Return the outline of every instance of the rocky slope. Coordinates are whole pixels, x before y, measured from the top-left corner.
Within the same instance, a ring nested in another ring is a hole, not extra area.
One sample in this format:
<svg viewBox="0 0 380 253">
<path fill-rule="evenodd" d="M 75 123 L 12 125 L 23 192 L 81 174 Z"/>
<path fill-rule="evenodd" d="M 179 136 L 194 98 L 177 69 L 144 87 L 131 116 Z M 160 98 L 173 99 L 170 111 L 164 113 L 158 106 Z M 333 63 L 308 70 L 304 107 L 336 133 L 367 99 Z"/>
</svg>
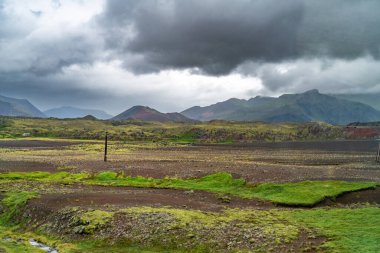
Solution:
<svg viewBox="0 0 380 253">
<path fill-rule="evenodd" d="M 193 107 L 182 112 L 183 115 L 193 119 L 205 121 L 217 119 L 241 121 L 289 122 L 301 122 L 320 121 L 332 124 L 344 125 L 355 121 L 366 122 L 380 120 L 380 111 L 377 110 L 367 105 L 360 103 L 337 98 L 333 96 L 322 94 L 317 90 L 312 90 L 299 94 L 285 94 L 277 98 L 269 97 L 256 97 L 248 100 L 238 99 L 232 99 L 212 105 L 204 107 Z"/>
</svg>

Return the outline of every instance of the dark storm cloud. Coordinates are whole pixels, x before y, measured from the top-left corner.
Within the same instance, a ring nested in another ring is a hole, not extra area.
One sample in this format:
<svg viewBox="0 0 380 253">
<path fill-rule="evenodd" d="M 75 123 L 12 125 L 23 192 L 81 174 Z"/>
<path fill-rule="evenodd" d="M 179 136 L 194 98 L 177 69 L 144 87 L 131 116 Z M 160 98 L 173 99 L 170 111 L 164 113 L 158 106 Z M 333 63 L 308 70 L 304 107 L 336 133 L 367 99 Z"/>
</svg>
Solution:
<svg viewBox="0 0 380 253">
<path fill-rule="evenodd" d="M 135 94 L 121 93 L 111 87 L 107 88 L 86 87 L 79 81 L 67 79 L 61 79 L 54 76 L 34 76 L 33 74 L 17 73 L 8 73 L 5 75 L 0 74 L 0 95 L 18 98 L 26 98 L 39 109 L 43 111 L 49 109 L 68 105 L 82 108 L 97 109 L 103 110 L 114 115 L 116 115 L 129 108 L 136 105 L 145 105 L 150 106 L 164 112 L 169 112 L 182 110 L 194 105 L 190 104 L 178 108 L 178 101 L 171 99 L 162 99 L 167 95 L 165 90 L 161 91 L 149 92 Z"/>
<path fill-rule="evenodd" d="M 82 34 L 73 34 L 60 38 L 49 39 L 32 44 L 29 45 L 31 50 L 35 53 L 31 55 L 30 63 L 27 67 L 27 72 L 36 74 L 37 75 L 48 75 L 62 70 L 63 67 L 70 66 L 74 64 L 90 64 L 97 59 L 97 54 L 96 50 L 98 49 L 97 44 L 90 40 L 92 38 Z"/>
<path fill-rule="evenodd" d="M 113 95 L 107 93 L 107 90 L 89 89 L 82 86 L 79 82 L 64 80 L 55 77 L 37 76 L 37 78 L 34 74 L 16 73 L 8 73 L 5 75 L 0 75 L 1 81 L 0 90 L 0 94 L 12 97 L 21 98 L 26 98 L 40 109 L 43 110 L 51 109 L 53 107 L 57 107 L 67 105 L 72 105 L 87 108 L 99 108 L 105 110 L 114 109 L 107 106 L 107 100 Z"/>
<path fill-rule="evenodd" d="M 125 38 L 130 36 L 130 28 L 123 35 L 123 30 L 114 30 L 108 34 L 111 48 L 117 45 L 120 51 L 126 53 L 136 53 L 142 55 L 143 59 L 131 67 L 137 70 L 148 71 L 155 71 L 171 68 L 198 68 L 210 74 L 222 74 L 227 73 L 241 63 L 252 58 L 267 60 L 274 60 L 291 57 L 296 54 L 296 33 L 303 14 L 303 5 L 300 0 L 278 1 L 273 0 L 257 1 L 195 1 L 144 1 L 127 5 L 122 1 L 109 1 L 105 14 L 106 20 L 110 19 L 111 24 L 130 24 L 135 35 L 126 40 Z"/>
<path fill-rule="evenodd" d="M 228 1 L 206 0 L 182 1 L 161 1 L 157 0 L 133 1 L 109 0 L 104 15 L 99 19 L 105 30 L 109 48 L 118 53 L 120 57 L 125 59 L 126 66 L 137 71 L 147 72 L 173 68 L 198 68 L 209 74 L 227 74 L 245 61 L 278 62 L 285 60 L 309 57 L 322 57 L 352 59 L 368 54 L 378 59 L 380 44 L 380 14 L 380 0 L 331 0 L 327 1 L 313 0 L 256 0 Z M 130 58 L 131 53 L 138 54 L 140 59 L 131 63 Z"/>
<path fill-rule="evenodd" d="M 36 27 L 29 27 L 29 22 L 7 16 L 5 8 L 0 6 L 0 20 L 3 24 L 0 28 L 0 45 L 7 49 L 1 54 L 12 70 L 23 70 L 42 75 L 53 73 L 73 64 L 91 64 L 95 61 L 113 60 L 117 58 L 123 61 L 124 67 L 137 73 L 156 72 L 166 69 L 183 69 L 192 68 L 211 75 L 219 75 L 228 74 L 240 65 L 246 62 L 272 63 L 305 58 L 334 58 L 350 60 L 369 55 L 378 60 L 380 49 L 380 14 L 380 0 L 331 0 L 327 1 L 313 0 L 242 0 L 238 1 L 202 0 L 183 1 L 169 0 L 107 0 L 103 12 L 86 24 L 69 30 L 57 31 L 52 34 L 36 32 L 30 33 Z M 28 11 L 36 20 L 45 14 L 37 8 Z M 54 0 L 51 4 L 57 9 L 61 8 L 61 1 Z M 12 69 L 12 63 L 18 66 Z M 38 16 L 32 13 L 38 11 Z"/>
<path fill-rule="evenodd" d="M 99 55 L 103 53 L 103 41 L 101 37 L 97 32 L 97 24 L 93 23 L 91 19 L 89 21 L 80 23 L 80 18 L 74 17 L 72 22 L 64 16 L 71 15 L 70 11 L 61 7 L 60 1 L 54 0 L 50 2 L 40 3 L 27 3 L 30 5 L 20 2 L 4 1 L 0 7 L 0 72 L 16 72 L 33 73 L 36 75 L 46 75 L 53 74 L 62 70 L 62 68 L 76 64 L 91 64 L 95 61 L 100 59 Z M 53 11 L 50 9 L 54 9 L 59 17 L 52 15 Z M 44 6 L 48 4 L 51 8 Z M 45 11 L 40 10 L 45 8 Z"/>
<path fill-rule="evenodd" d="M 111 107 L 113 103 L 133 105 L 149 101 L 168 111 L 176 106 L 178 92 L 188 87 L 200 84 L 207 87 L 189 95 L 188 106 L 197 104 L 192 97 L 199 93 L 197 101 L 214 102 L 232 95 L 226 86 L 203 80 L 211 77 L 236 74 L 242 78 L 221 82 L 235 82 L 239 90 L 261 90 L 263 94 L 269 95 L 318 88 L 323 92 L 380 92 L 380 14 L 380 1 L 376 0 L 158 0 L 105 0 L 104 4 L 94 1 L 25 1 L 0 0 L 0 94 L 31 98 L 44 108 L 63 104 L 90 105 L 104 104 L 114 112 L 118 110 L 118 106 Z M 187 69 L 175 79 L 159 77 L 161 70 Z M 248 88 L 243 84 L 245 76 L 260 78 L 263 88 L 258 81 Z M 188 71 L 199 76 L 190 84 L 183 79 L 189 80 Z M 289 71 L 281 70 L 281 65 L 293 66 Z M 136 74 L 155 73 L 152 75 L 126 75 L 131 71 Z M 141 88 L 145 83 L 149 88 Z M 215 91 L 217 95 L 209 96 Z M 139 79 L 139 84 L 133 82 Z"/>
<path fill-rule="evenodd" d="M 282 64 L 270 63 L 259 64 L 255 63 L 247 63 L 238 67 L 237 71 L 243 74 L 253 75 L 259 78 L 263 83 L 269 94 L 274 92 L 278 94 L 296 92 L 302 92 L 306 90 L 318 88 L 323 92 L 334 93 L 360 93 L 364 91 L 368 93 L 376 92 L 380 92 L 380 61 L 375 60 L 373 57 L 368 56 L 353 60 L 335 59 L 302 59 L 283 62 Z"/>
</svg>

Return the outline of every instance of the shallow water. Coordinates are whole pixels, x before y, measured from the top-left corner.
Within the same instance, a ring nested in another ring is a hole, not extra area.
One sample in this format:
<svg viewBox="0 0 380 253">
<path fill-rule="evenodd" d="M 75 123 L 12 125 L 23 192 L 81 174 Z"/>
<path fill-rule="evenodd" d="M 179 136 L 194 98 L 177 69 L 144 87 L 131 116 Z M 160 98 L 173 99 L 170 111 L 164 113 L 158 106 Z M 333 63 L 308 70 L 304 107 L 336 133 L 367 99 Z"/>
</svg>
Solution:
<svg viewBox="0 0 380 253">
<path fill-rule="evenodd" d="M 30 239 L 29 242 L 31 246 L 38 248 L 48 253 L 57 253 L 59 252 L 55 249 L 39 242 L 35 241 L 34 239 Z"/>
</svg>

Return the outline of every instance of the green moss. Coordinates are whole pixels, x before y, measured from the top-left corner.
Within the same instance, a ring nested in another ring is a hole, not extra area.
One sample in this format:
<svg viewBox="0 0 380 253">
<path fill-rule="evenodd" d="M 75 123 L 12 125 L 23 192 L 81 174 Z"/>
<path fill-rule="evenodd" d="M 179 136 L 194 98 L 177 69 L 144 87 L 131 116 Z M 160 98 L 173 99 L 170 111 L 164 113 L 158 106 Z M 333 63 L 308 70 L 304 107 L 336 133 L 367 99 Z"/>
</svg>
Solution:
<svg viewBox="0 0 380 253">
<path fill-rule="evenodd" d="M 318 234 L 327 238 L 327 242 L 324 244 L 325 252 L 336 252 L 359 253 L 380 252 L 380 222 L 380 208 L 358 208 L 356 209 L 323 209 L 307 210 L 285 211 L 277 211 L 279 212 L 290 221 L 313 229 L 318 231 Z"/>
<path fill-rule="evenodd" d="M 30 244 L 29 246 L 27 241 L 21 241 L 14 240 L 10 238 L 7 238 L 7 240 L 3 239 L 0 239 L 0 252 L 15 253 L 27 252 L 30 253 L 40 253 L 44 252 L 42 251 L 41 250 L 31 246 Z"/>
<path fill-rule="evenodd" d="M 24 234 L 15 231 L 19 228 L 16 226 L 17 222 L 14 219 L 15 216 L 20 214 L 22 208 L 27 202 L 29 200 L 38 196 L 37 192 L 7 192 L 1 202 L 4 209 L 2 214 L 0 216 L 0 249 L 2 249 L 6 252 L 14 253 L 25 252 L 37 253 L 42 251 L 36 248 L 31 246 L 28 241 L 31 238 L 37 238 L 37 236 L 33 237 L 30 237 L 30 233 Z"/>
<path fill-rule="evenodd" d="M 4 207 L 5 207 L 5 211 L 0 215 L 0 223 L 7 223 L 11 222 L 12 217 L 16 215 L 20 212 L 21 207 L 24 206 L 29 199 L 36 198 L 39 194 L 35 192 L 7 192 L 1 202 Z"/>
<path fill-rule="evenodd" d="M 185 250 L 173 250 L 165 249 L 158 247 L 145 247 L 141 245 L 136 245 L 126 241 L 121 241 L 110 245 L 109 241 L 99 240 L 82 240 L 75 243 L 76 248 L 69 251 L 62 251 L 62 253 L 102 253 L 106 252 L 119 253 L 127 253 L 125 252 L 132 253 L 185 253 L 189 251 Z"/>
<path fill-rule="evenodd" d="M 116 172 L 102 172 L 98 174 L 94 177 L 94 180 L 103 181 L 110 181 L 117 180 L 118 176 Z"/>
<path fill-rule="evenodd" d="M 319 249 L 328 252 L 349 252 L 357 253 L 380 252 L 379 242 L 380 238 L 380 208 L 332 209 L 318 208 L 310 210 L 276 210 L 228 209 L 220 213 L 168 208 L 137 207 L 119 210 L 118 213 L 124 213 L 139 219 L 147 219 L 147 214 L 164 214 L 174 218 L 162 223 L 157 223 L 157 226 L 164 226 L 164 231 L 186 231 L 180 236 L 187 240 L 198 240 L 198 232 L 206 229 L 212 230 L 225 227 L 229 224 L 246 229 L 253 227 L 259 230 L 259 234 L 274 244 L 270 246 L 266 245 L 264 250 L 277 245 L 286 245 L 297 238 L 301 230 L 305 229 L 311 233 L 326 238 L 326 243 Z M 39 196 L 34 192 L 10 192 L 5 194 L 2 203 L 5 212 L 1 216 L 0 232 L 0 248 L 10 252 L 41 252 L 28 244 L 28 239 L 33 238 L 46 244 L 58 248 L 60 253 L 94 252 L 145 252 L 208 252 L 211 246 L 205 241 L 191 251 L 187 249 L 177 249 L 172 245 L 168 248 L 160 244 L 158 239 L 153 245 L 138 246 L 130 241 L 119 241 L 112 243 L 102 240 L 91 240 L 75 241 L 69 244 L 33 233 L 21 233 L 9 222 L 26 203 L 30 199 Z M 99 228 L 108 224 L 115 213 L 99 210 L 95 210 L 83 212 L 77 209 L 80 225 L 83 233 L 92 234 Z M 332 181 L 332 185 L 324 187 L 340 186 L 347 191 L 347 185 Z M 310 182 L 305 182 L 297 187 L 310 187 Z M 267 194 L 278 194 L 278 190 L 267 190 Z M 150 216 L 154 219 L 167 216 L 157 215 L 159 216 Z M 11 241 L 1 240 L 1 238 L 11 238 Z M 156 236 L 168 236 L 165 232 Z"/>
<path fill-rule="evenodd" d="M 74 183 L 79 182 L 90 177 L 91 176 L 87 173 L 76 173 L 60 172 L 56 173 L 42 172 L 34 171 L 36 172 L 16 172 L 4 173 L 0 173 L 0 180 L 11 180 L 34 181 L 47 182 L 68 183 Z"/>
<path fill-rule="evenodd" d="M 187 229 L 194 225 L 200 229 L 207 227 L 211 229 L 221 227 L 227 224 L 232 223 L 245 229 L 249 226 L 254 226 L 260 228 L 264 238 L 272 238 L 275 245 L 283 245 L 291 242 L 297 238 L 301 229 L 306 229 L 310 232 L 316 233 L 316 236 L 326 237 L 326 241 L 318 250 L 328 252 L 366 253 L 371 252 L 380 252 L 380 226 L 378 222 L 380 218 L 380 208 L 334 209 L 327 209 L 321 208 L 310 210 L 273 210 L 269 211 L 261 210 L 251 210 L 229 209 L 222 213 L 206 212 L 166 208 L 158 208 L 142 207 L 140 208 L 130 208 L 118 211 L 128 213 L 132 215 L 145 217 L 146 213 L 167 214 L 175 217 L 178 228 Z M 73 241 L 69 244 L 39 236 L 31 233 L 22 234 L 0 227 L 0 238 L 9 237 L 13 241 L 6 241 L 0 240 L 0 247 L 9 252 L 42 252 L 28 245 L 27 240 L 33 238 L 49 245 L 55 246 L 61 253 L 98 252 L 143 252 L 147 253 L 156 252 L 180 253 L 185 252 L 208 252 L 207 247 L 199 250 L 162 248 L 159 244 L 148 246 L 137 245 L 132 242 L 122 240 L 111 243 L 106 240 L 97 239 Z M 96 210 L 87 212 L 82 216 L 85 222 L 103 223 L 103 217 L 110 217 L 115 213 Z M 198 229 L 191 232 L 186 235 L 196 238 Z M 160 224 L 165 225 L 175 226 L 173 224 Z M 23 203 L 17 200 L 11 202 Z M 22 240 L 16 243 L 17 238 Z"/>
<path fill-rule="evenodd" d="M 373 188 L 377 187 L 377 183 L 355 182 L 331 181 L 310 181 L 294 183 L 277 184 L 271 183 L 264 183 L 256 186 L 248 184 L 244 179 L 234 179 L 231 174 L 223 172 L 213 174 L 197 179 L 184 179 L 170 178 L 158 179 L 139 177 L 118 177 L 115 173 L 105 172 L 105 174 L 100 174 L 92 180 L 87 181 L 90 184 L 97 184 L 119 186 L 149 187 L 158 188 L 166 188 L 185 189 L 202 190 L 216 193 L 229 194 L 244 198 L 255 198 L 281 204 L 291 205 L 312 206 L 326 198 L 334 198 L 339 195 L 347 192 Z"/>
<path fill-rule="evenodd" d="M 330 198 L 334 199 L 343 193 L 365 189 L 372 189 L 376 187 L 377 183 L 350 182 L 337 181 L 306 181 L 294 183 L 278 184 L 267 183 L 259 185 L 253 189 L 253 195 L 254 197 L 270 201 L 276 203 L 291 205 L 295 205 L 312 206 L 326 198 Z"/>
<path fill-rule="evenodd" d="M 168 178 L 159 179 L 140 177 L 125 177 L 122 173 L 110 172 L 103 172 L 93 176 L 87 173 L 82 173 L 74 174 L 66 172 L 51 173 L 45 172 L 12 172 L 10 173 L 0 173 L 0 182 L 8 182 L 11 180 L 18 181 L 36 181 L 69 184 L 78 183 L 94 185 L 113 186 L 148 187 L 155 188 L 172 188 L 177 189 L 200 190 L 221 194 L 228 194 L 244 198 L 253 198 L 270 201 L 278 204 L 312 206 L 326 198 L 333 198 L 346 192 L 375 188 L 377 183 L 333 181 L 309 181 L 294 183 L 286 183 L 282 184 L 266 183 L 255 185 L 249 184 L 243 179 L 234 179 L 230 173 L 222 172 L 213 174 L 200 178 L 190 179 Z"/>
<path fill-rule="evenodd" d="M 262 247 L 267 250 L 270 247 L 277 247 L 284 244 L 290 243 L 298 237 L 299 229 L 295 226 L 285 221 L 280 213 L 275 213 L 268 211 L 229 209 L 221 213 L 169 208 L 134 207 L 118 211 L 119 215 L 126 215 L 128 220 L 136 220 L 143 221 L 140 228 L 134 231 L 139 238 L 139 233 L 145 234 L 150 229 L 149 224 L 155 224 L 153 230 L 160 231 L 160 233 L 154 232 L 144 235 L 152 239 L 154 246 L 163 246 L 169 249 L 178 249 L 178 245 L 192 245 L 191 248 L 187 248 L 187 252 L 220 252 L 215 247 L 219 247 L 225 242 L 217 242 L 218 236 L 226 236 L 232 230 L 231 234 L 240 238 L 240 241 L 242 237 L 249 238 L 255 241 L 260 239 L 263 244 L 251 245 L 252 249 L 248 252 L 262 252 L 258 249 Z M 236 252 L 245 252 L 244 247 L 241 249 L 236 249 Z M 166 241 L 163 245 L 161 241 Z"/>
<path fill-rule="evenodd" d="M 93 211 L 89 211 L 82 214 L 81 214 L 79 218 L 80 224 L 76 229 L 76 232 L 79 233 L 92 234 L 98 229 L 102 226 L 103 226 L 108 222 L 110 221 L 114 213 L 112 212 L 108 212 L 100 210 L 95 210 Z"/>
</svg>

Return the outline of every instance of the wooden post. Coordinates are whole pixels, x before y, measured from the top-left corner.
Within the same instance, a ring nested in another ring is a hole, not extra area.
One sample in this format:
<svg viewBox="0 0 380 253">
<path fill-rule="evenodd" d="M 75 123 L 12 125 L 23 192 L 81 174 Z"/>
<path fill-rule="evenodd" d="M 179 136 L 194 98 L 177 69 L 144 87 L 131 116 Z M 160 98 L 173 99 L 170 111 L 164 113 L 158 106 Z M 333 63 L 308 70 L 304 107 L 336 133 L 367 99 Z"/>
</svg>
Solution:
<svg viewBox="0 0 380 253">
<path fill-rule="evenodd" d="M 105 135 L 105 141 L 104 156 L 104 162 L 107 162 L 107 158 L 108 144 L 108 132 L 106 132 Z"/>
<path fill-rule="evenodd" d="M 376 161 L 379 162 L 380 162 L 380 143 L 379 141 L 378 151 L 377 152 Z"/>
</svg>

